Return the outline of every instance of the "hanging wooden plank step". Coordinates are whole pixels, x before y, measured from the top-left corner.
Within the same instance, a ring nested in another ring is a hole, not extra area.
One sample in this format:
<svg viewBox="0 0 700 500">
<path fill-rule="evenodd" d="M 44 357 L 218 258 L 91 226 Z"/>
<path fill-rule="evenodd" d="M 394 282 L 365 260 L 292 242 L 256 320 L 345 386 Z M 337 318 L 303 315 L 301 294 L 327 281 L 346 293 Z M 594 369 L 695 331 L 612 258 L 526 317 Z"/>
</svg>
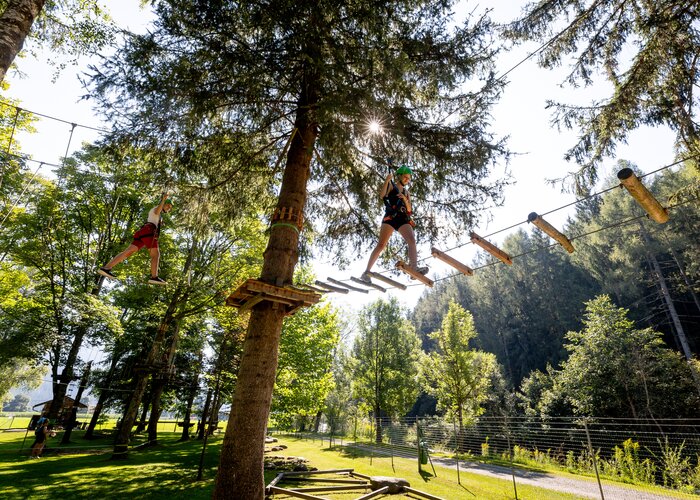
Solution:
<svg viewBox="0 0 700 500">
<path fill-rule="evenodd" d="M 396 261 L 396 268 L 399 269 L 429 287 L 433 287 L 434 282 L 422 274 L 416 271 L 402 261 Z"/>
<path fill-rule="evenodd" d="M 328 281 L 336 285 L 347 288 L 347 289 L 358 292 L 368 294 L 368 290 L 367 289 L 355 287 L 346 283 L 334 279 L 328 276 L 327 281 Z"/>
<path fill-rule="evenodd" d="M 468 276 L 473 276 L 473 270 L 468 266 L 451 257 L 445 253 L 434 247 L 432 247 L 431 252 L 434 257 L 444 262 L 458 270 L 464 274 Z"/>
<path fill-rule="evenodd" d="M 382 292 L 386 292 L 386 289 L 380 286 L 370 282 L 370 283 L 361 280 L 361 279 L 354 277 L 349 278 L 354 282 L 355 282 L 362 285 L 363 286 L 373 288 L 378 290 Z"/>
<path fill-rule="evenodd" d="M 504 263 L 508 265 L 512 265 L 512 261 L 510 256 L 508 254 L 491 243 L 485 240 L 475 233 L 471 231 L 470 236 L 471 241 Z"/>
<path fill-rule="evenodd" d="M 406 285 L 377 273 L 373 272 L 368 272 L 369 276 L 385 283 L 389 285 L 393 286 L 402 290 L 406 290 L 407 286 Z"/>
<path fill-rule="evenodd" d="M 346 294 L 350 291 L 346 288 L 337 287 L 318 280 L 316 280 L 315 283 L 318 286 L 328 290 L 329 291 Z"/>
<path fill-rule="evenodd" d="M 226 300 L 227 305 L 238 308 L 242 311 L 250 309 L 257 304 L 266 301 L 275 303 L 285 308 L 287 315 L 291 315 L 299 309 L 303 307 L 307 307 L 315 304 L 320 300 L 321 295 L 315 292 L 309 291 L 303 291 L 293 287 L 280 287 L 251 278 L 246 281 L 235 291 Z"/>
</svg>

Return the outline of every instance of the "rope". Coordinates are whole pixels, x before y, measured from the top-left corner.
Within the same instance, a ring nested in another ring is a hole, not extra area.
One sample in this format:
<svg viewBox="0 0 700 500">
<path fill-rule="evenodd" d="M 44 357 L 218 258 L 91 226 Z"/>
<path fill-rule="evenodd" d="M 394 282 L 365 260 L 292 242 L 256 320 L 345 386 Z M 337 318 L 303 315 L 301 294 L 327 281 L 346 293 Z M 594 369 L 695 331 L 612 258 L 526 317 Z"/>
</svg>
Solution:
<svg viewBox="0 0 700 500">
<path fill-rule="evenodd" d="M 45 163 L 41 162 L 29 180 L 25 185 L 22 191 L 17 198 L 15 202 L 3 219 L 0 223 L 0 230 L 3 228 L 4 224 L 9 217 L 16 208 L 22 198 L 29 187 L 33 182 L 39 171 Z"/>
</svg>

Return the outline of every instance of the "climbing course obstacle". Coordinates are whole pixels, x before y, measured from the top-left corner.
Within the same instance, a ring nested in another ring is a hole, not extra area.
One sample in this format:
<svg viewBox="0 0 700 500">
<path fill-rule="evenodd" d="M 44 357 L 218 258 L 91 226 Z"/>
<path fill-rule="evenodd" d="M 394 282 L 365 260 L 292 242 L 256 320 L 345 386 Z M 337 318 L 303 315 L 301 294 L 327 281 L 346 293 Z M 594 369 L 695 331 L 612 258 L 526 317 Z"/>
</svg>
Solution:
<svg viewBox="0 0 700 500">
<path fill-rule="evenodd" d="M 273 308 L 283 307 L 287 316 L 291 315 L 298 311 L 301 307 L 307 307 L 315 304 L 321 299 L 321 294 L 311 290 L 305 291 L 295 287 L 281 287 L 269 284 L 256 279 L 248 279 L 235 291 L 226 299 L 227 305 L 238 308 L 241 311 L 249 310 L 254 306 L 265 301 L 273 303 Z"/>
<path fill-rule="evenodd" d="M 424 275 L 418 272 L 402 261 L 400 260 L 396 262 L 396 268 L 404 272 L 413 278 L 423 283 L 427 286 L 432 287 L 435 283 Z"/>
</svg>

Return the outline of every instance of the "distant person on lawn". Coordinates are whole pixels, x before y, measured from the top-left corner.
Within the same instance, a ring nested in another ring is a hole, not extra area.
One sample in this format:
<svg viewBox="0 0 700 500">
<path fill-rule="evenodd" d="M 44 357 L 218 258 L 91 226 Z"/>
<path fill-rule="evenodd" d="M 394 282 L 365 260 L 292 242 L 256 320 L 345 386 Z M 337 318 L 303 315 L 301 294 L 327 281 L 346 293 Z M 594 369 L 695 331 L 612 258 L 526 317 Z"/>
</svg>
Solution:
<svg viewBox="0 0 700 500">
<path fill-rule="evenodd" d="M 173 208 L 173 204 L 166 191 L 162 196 L 160 203 L 149 211 L 147 221 L 133 236 L 133 240 L 130 246 L 116 256 L 108 263 L 98 270 L 98 274 L 114 280 L 116 277 L 111 271 L 113 267 L 117 265 L 141 249 L 145 247 L 149 249 L 151 261 L 151 270 L 149 284 L 160 285 L 165 285 L 168 283 L 158 276 L 160 254 L 159 250 L 158 239 L 161 229 L 163 212 L 167 213 Z"/>
<path fill-rule="evenodd" d="M 56 433 L 52 433 L 49 429 L 49 422 L 47 418 L 41 417 L 37 423 L 35 434 L 35 440 L 33 444 L 32 443 L 30 458 L 40 458 L 41 453 L 45 447 L 46 441 L 51 434 L 52 438 Z"/>
</svg>

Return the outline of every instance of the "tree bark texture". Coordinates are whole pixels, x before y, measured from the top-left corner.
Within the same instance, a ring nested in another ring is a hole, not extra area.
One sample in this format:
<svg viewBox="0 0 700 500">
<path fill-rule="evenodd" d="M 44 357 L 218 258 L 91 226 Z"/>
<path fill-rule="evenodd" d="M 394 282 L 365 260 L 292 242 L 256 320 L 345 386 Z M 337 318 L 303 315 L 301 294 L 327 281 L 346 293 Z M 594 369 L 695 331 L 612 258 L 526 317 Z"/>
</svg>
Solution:
<svg viewBox="0 0 700 500">
<path fill-rule="evenodd" d="M 91 360 L 87 365 L 81 378 L 78 390 L 75 398 L 75 402 L 71 412 L 71 415 L 65 429 L 65 431 L 60 444 L 69 444 L 73 428 L 75 427 L 77 419 L 77 410 L 88 381 L 90 374 L 92 364 Z"/>
<path fill-rule="evenodd" d="M 213 495 L 214 499 L 244 498 L 252 500 L 263 500 L 264 494 L 263 459 L 264 443 L 278 360 L 278 353 L 281 330 L 285 312 L 278 304 L 264 301 L 253 307 L 244 344 L 230 417 L 223 442 L 219 466 Z M 295 122 L 296 133 L 289 148 L 277 208 L 291 208 L 297 213 L 302 214 L 307 196 L 307 184 L 310 174 L 310 165 L 318 129 L 313 110 L 318 101 L 318 93 L 315 72 L 307 68 L 300 95 Z M 261 281 L 280 286 L 291 284 L 298 257 L 299 233 L 291 226 L 273 224 L 264 257 Z"/>
<path fill-rule="evenodd" d="M 211 404 L 212 404 L 213 388 L 210 387 L 207 392 L 204 405 L 202 410 L 200 423 L 197 430 L 197 439 L 201 440 L 204 439 L 205 434 L 206 430 L 206 424 L 208 420 L 209 413 Z"/>
<path fill-rule="evenodd" d="M 192 409 L 197 390 L 196 383 L 195 385 L 188 395 L 185 413 L 183 419 L 183 430 L 179 441 L 186 441 L 190 440 L 190 426 Z"/>
<path fill-rule="evenodd" d="M 8 70 L 17 55 L 22 49 L 25 39 L 29 32 L 35 19 L 40 13 L 44 6 L 46 0 L 9 0 L 6 8 L 0 17 L 0 82 L 3 81 Z"/>
<path fill-rule="evenodd" d="M 107 399 L 109 390 L 105 389 L 101 389 L 97 403 L 93 411 L 92 417 L 90 422 L 84 435 L 84 439 L 94 439 L 94 431 L 105 402 Z M 110 387 L 113 379 L 115 369 L 120 357 L 120 356 L 115 353 L 112 357 L 110 364 L 110 368 L 105 383 L 106 387 Z"/>
<path fill-rule="evenodd" d="M 180 324 L 178 320 L 176 323 L 168 352 L 166 365 L 156 378 L 154 377 L 152 385 L 153 389 L 151 395 L 151 412 L 148 425 L 148 429 L 149 445 L 153 445 L 157 444 L 157 425 L 162 413 L 161 405 L 160 404 L 162 395 L 167 384 L 171 373 L 171 369 L 178 343 L 179 337 L 179 328 Z"/>
</svg>

